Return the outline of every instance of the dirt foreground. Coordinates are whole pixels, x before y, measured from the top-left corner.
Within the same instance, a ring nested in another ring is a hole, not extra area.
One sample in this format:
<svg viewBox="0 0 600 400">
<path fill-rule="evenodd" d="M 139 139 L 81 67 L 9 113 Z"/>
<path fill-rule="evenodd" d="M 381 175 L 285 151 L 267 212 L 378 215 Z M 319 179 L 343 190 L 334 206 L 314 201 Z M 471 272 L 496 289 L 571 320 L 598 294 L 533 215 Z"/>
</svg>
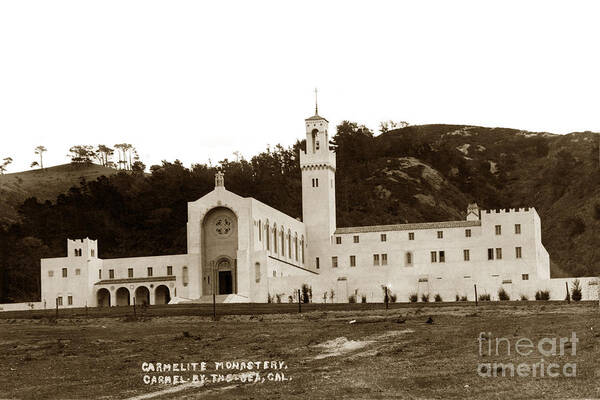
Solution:
<svg viewBox="0 0 600 400">
<path fill-rule="evenodd" d="M 399 398 L 600 398 L 600 311 L 597 304 L 510 303 L 502 306 L 407 307 L 390 310 L 342 311 L 313 311 L 308 313 L 225 316 L 216 322 L 207 317 L 169 316 L 133 320 L 124 318 L 22 319 L 0 319 L 0 398 L 46 399 L 85 398 L 119 399 L 124 398 L 147 399 L 287 398 L 370 399 Z"/>
</svg>

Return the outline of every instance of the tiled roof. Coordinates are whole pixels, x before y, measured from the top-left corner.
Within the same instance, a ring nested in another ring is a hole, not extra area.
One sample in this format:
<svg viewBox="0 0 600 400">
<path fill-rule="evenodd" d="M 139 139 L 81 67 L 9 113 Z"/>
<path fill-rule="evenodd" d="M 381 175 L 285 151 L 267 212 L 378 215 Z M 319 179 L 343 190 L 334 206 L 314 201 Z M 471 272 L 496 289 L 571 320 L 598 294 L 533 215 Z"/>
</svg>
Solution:
<svg viewBox="0 0 600 400">
<path fill-rule="evenodd" d="M 327 122 L 329 122 L 326 119 L 318 115 L 314 115 L 314 116 L 307 118 L 306 121 L 319 120 L 323 120 Z"/>
<path fill-rule="evenodd" d="M 481 225 L 481 221 L 445 221 L 443 222 L 417 223 L 407 224 L 385 225 L 381 225 L 357 227 L 336 228 L 335 234 L 363 233 L 374 232 L 397 231 L 429 229 L 451 228 L 455 228 L 479 226 Z"/>
<path fill-rule="evenodd" d="M 172 281 L 176 280 L 176 276 L 158 276 L 154 277 L 147 277 L 133 278 L 111 279 L 107 279 L 96 282 L 95 285 L 102 285 L 115 284 L 130 283 L 151 282 Z"/>
</svg>

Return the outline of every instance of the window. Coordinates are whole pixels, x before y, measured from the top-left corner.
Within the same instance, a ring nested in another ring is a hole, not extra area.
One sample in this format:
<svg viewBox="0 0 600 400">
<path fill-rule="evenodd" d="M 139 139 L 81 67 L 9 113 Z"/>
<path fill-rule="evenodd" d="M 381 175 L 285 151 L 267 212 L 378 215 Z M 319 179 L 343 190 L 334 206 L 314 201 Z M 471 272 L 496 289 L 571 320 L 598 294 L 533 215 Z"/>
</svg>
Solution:
<svg viewBox="0 0 600 400">
<path fill-rule="evenodd" d="M 298 261 L 298 240 L 297 235 L 294 239 L 295 258 L 296 261 Z"/>
<path fill-rule="evenodd" d="M 489 248 L 488 251 L 488 260 L 493 260 L 494 258 L 494 250 L 491 248 Z"/>
<path fill-rule="evenodd" d="M 502 259 L 502 249 L 500 248 L 496 248 L 496 259 Z"/>
<path fill-rule="evenodd" d="M 443 238 L 443 231 L 437 231 L 437 238 L 439 239 Z"/>
<path fill-rule="evenodd" d="M 409 232 L 409 240 L 414 240 L 415 236 L 414 232 Z"/>
<path fill-rule="evenodd" d="M 470 261 L 470 253 L 469 249 L 464 249 L 463 252 L 464 261 Z"/>
<path fill-rule="evenodd" d="M 338 245 L 342 243 L 342 238 L 338 236 L 337 238 L 336 236 L 336 244 L 338 244 Z"/>
<path fill-rule="evenodd" d="M 380 237 L 381 242 L 385 242 L 387 241 L 387 237 L 386 234 L 381 234 Z"/>
<path fill-rule="evenodd" d="M 378 254 L 374 254 L 373 257 L 373 265 L 377 266 L 378 265 L 380 264 L 379 260 L 379 256 Z"/>
<path fill-rule="evenodd" d="M 387 265 L 387 254 L 381 254 L 381 261 L 382 265 Z"/>
<path fill-rule="evenodd" d="M 75 271 L 76 276 L 77 275 L 80 275 L 81 273 L 81 271 L 78 267 Z"/>
<path fill-rule="evenodd" d="M 281 232 L 281 254 L 284 258 L 285 254 L 285 234 L 283 230 Z"/>
<path fill-rule="evenodd" d="M 68 276 L 68 272 L 67 268 L 62 268 L 62 277 L 65 278 Z"/>
<path fill-rule="evenodd" d="M 359 237 L 358 235 L 354 235 L 353 238 L 353 242 L 355 243 L 359 243 Z"/>
<path fill-rule="evenodd" d="M 147 270 L 147 275 L 148 277 L 152 277 L 153 275 L 153 269 L 152 267 L 148 267 Z"/>
<path fill-rule="evenodd" d="M 109 279 L 114 279 L 115 275 L 114 273 L 114 269 L 109 269 Z"/>
<path fill-rule="evenodd" d="M 51 277 L 53 277 L 53 270 L 49 270 L 48 272 L 48 276 Z"/>
<path fill-rule="evenodd" d="M 439 251 L 439 262 L 445 262 L 445 251 Z"/>
<path fill-rule="evenodd" d="M 73 305 L 73 296 L 68 296 L 68 305 Z"/>
<path fill-rule="evenodd" d="M 99 270 L 98 273 L 98 279 L 102 279 L 102 270 Z"/>
<path fill-rule="evenodd" d="M 332 259 L 332 268 L 337 268 L 338 266 L 338 258 L 337 256 L 333 256 Z"/>
<path fill-rule="evenodd" d="M 412 265 L 412 253 L 408 252 L 406 254 L 406 264 L 408 265 Z"/>
<path fill-rule="evenodd" d="M 274 253 L 277 253 L 278 251 L 278 245 L 277 234 L 277 230 L 276 225 L 273 229 L 273 247 Z"/>
<path fill-rule="evenodd" d="M 305 257 L 304 242 L 304 238 L 302 238 L 300 243 L 301 249 L 301 261 L 303 265 L 305 262 Z"/>
<path fill-rule="evenodd" d="M 495 225 L 495 234 L 497 235 L 501 235 L 501 225 Z"/>
<path fill-rule="evenodd" d="M 471 237 L 471 229 L 466 229 L 465 232 L 465 237 Z"/>
<path fill-rule="evenodd" d="M 315 261 L 316 267 L 316 269 L 319 269 L 320 268 L 319 257 L 316 257 L 316 263 Z"/>
<path fill-rule="evenodd" d="M 276 277 L 276 272 L 277 271 L 273 270 L 273 277 Z"/>
<path fill-rule="evenodd" d="M 58 296 L 60 297 L 57 297 L 57 304 L 58 306 L 62 306 L 63 304 L 63 300 L 62 296 Z"/>
<path fill-rule="evenodd" d="M 261 263 L 257 263 L 259 262 L 255 263 L 255 280 L 257 283 L 260 282 L 261 277 L 260 264 Z"/>
<path fill-rule="evenodd" d="M 515 251 L 516 258 L 522 258 L 522 249 L 521 247 L 517 247 L 516 246 Z"/>
<path fill-rule="evenodd" d="M 291 258 L 292 256 L 292 249 L 291 234 L 292 233 L 288 232 L 288 257 Z"/>
<path fill-rule="evenodd" d="M 268 222 L 267 223 L 265 226 L 265 230 L 266 242 L 267 251 L 271 250 L 270 249 L 270 230 Z"/>
<path fill-rule="evenodd" d="M 95 250 L 93 249 L 91 249 L 91 257 L 95 257 Z"/>
<path fill-rule="evenodd" d="M 133 278 L 134 276 L 134 272 L 133 268 L 128 268 L 128 276 L 129 278 Z"/>
<path fill-rule="evenodd" d="M 173 267 L 171 266 L 167 266 L 167 275 L 169 276 L 173 275 Z"/>
<path fill-rule="evenodd" d="M 258 225 L 258 237 L 259 241 L 262 241 L 262 222 L 263 221 L 259 220 Z"/>
<path fill-rule="evenodd" d="M 521 234 L 521 225 L 519 224 L 515 224 L 515 234 Z"/>
<path fill-rule="evenodd" d="M 351 255 L 350 258 L 350 265 L 351 267 L 355 267 L 356 265 L 356 257 L 353 255 Z"/>
<path fill-rule="evenodd" d="M 433 263 L 437 262 L 437 253 L 436 251 L 432 251 L 430 252 L 431 258 L 431 262 Z"/>
<path fill-rule="evenodd" d="M 313 178 L 312 181 L 312 187 L 318 187 L 318 178 Z"/>
<path fill-rule="evenodd" d="M 522 280 L 529 280 L 529 275 L 527 274 L 522 274 Z"/>
<path fill-rule="evenodd" d="M 183 285 L 186 286 L 188 285 L 189 279 L 188 272 L 188 268 L 187 266 L 183 266 L 182 273 L 182 277 Z"/>
</svg>

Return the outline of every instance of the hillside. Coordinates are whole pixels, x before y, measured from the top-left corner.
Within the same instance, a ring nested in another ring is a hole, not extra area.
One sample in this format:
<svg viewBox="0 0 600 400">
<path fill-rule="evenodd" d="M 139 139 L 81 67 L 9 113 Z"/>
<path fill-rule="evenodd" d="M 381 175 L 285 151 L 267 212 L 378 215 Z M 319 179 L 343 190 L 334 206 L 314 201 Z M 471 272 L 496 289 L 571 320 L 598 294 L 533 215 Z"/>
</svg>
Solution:
<svg viewBox="0 0 600 400">
<path fill-rule="evenodd" d="M 46 168 L 1 175 L 0 176 L 0 226 L 16 222 L 19 220 L 17 209 L 27 197 L 35 197 L 41 201 L 50 200 L 55 200 L 58 195 L 67 191 L 71 187 L 79 184 L 80 179 L 93 180 L 103 175 L 110 176 L 118 171 L 114 169 L 93 164 L 80 166 L 67 164 Z"/>
<path fill-rule="evenodd" d="M 464 219 L 467 203 L 477 202 L 482 209 L 534 206 L 542 219 L 542 240 L 550 254 L 553 277 L 598 275 L 600 271 L 600 169 L 598 163 L 599 133 L 579 132 L 563 135 L 461 125 L 432 125 L 412 126 L 376 135 L 363 126 L 346 121 L 338 126 L 332 143 L 337 149 L 336 195 L 338 227 Z M 0 231 L 0 302 L 35 299 L 39 294 L 39 258 L 63 256 L 67 237 L 91 237 L 99 240 L 99 254 L 104 258 L 182 253 L 186 251 L 187 202 L 196 200 L 213 189 L 215 168 L 203 164 L 187 168 L 176 162 L 152 166 L 151 173 L 121 173 L 95 166 L 85 170 L 67 166 L 0 177 L 4 220 L 18 222 Z M 302 217 L 299 154 L 305 143 L 299 141 L 291 148 L 275 147 L 246 160 L 220 162 L 226 176 L 226 188 L 240 195 L 253 197 L 293 217 Z M 18 203 L 27 196 L 38 197 Z M 54 198 L 53 202 L 41 201 Z"/>
</svg>

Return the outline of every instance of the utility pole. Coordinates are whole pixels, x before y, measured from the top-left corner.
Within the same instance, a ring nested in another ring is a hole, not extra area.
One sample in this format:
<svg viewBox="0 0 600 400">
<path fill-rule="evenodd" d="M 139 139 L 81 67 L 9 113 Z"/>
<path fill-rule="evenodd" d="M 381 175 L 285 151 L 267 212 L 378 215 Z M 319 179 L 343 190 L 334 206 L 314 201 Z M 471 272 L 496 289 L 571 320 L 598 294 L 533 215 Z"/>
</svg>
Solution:
<svg viewBox="0 0 600 400">
<path fill-rule="evenodd" d="M 477 289 L 476 284 L 474 284 L 475 301 L 476 308 L 478 306 L 478 302 Z"/>
</svg>

